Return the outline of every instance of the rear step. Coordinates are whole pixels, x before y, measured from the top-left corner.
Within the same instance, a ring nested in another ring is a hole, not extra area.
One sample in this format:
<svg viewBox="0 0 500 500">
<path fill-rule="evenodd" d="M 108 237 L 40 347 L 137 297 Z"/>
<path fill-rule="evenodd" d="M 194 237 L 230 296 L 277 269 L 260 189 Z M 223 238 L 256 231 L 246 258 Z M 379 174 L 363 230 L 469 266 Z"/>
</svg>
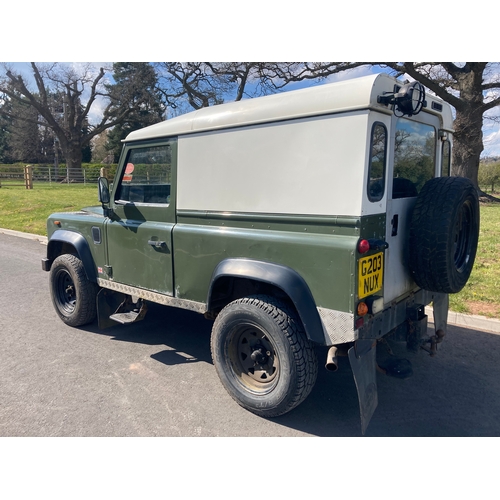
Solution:
<svg viewBox="0 0 500 500">
<path fill-rule="evenodd" d="M 119 323 L 124 324 L 132 323 L 143 319 L 142 309 L 138 311 L 137 310 L 126 312 L 120 313 L 116 313 L 110 316 L 110 319 Z"/>
<path fill-rule="evenodd" d="M 127 295 L 124 301 L 120 305 L 117 309 L 114 314 L 110 315 L 110 319 L 117 322 L 122 324 L 126 324 L 136 322 L 142 320 L 146 314 L 147 310 L 146 302 L 142 299 L 138 299 L 136 303 L 133 302 L 131 296 Z"/>
<path fill-rule="evenodd" d="M 109 290 L 103 288 L 99 293 L 97 299 L 99 328 L 104 329 L 117 324 L 115 323 L 126 324 L 133 323 L 144 319 L 147 312 L 147 306 L 145 301 L 139 298 L 134 302 L 131 296 Z"/>
</svg>

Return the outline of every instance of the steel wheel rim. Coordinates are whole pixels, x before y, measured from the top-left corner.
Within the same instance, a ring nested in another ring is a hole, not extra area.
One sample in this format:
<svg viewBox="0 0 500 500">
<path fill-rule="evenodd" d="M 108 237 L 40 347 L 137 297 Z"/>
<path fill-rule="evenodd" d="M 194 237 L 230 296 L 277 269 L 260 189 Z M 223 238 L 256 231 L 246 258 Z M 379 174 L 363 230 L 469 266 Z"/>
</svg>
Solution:
<svg viewBox="0 0 500 500">
<path fill-rule="evenodd" d="M 454 237 L 454 260 L 455 266 L 458 272 L 463 272 L 467 266 L 470 258 L 472 246 L 473 214 L 472 206 L 469 200 L 465 202 L 462 206 L 456 223 Z"/>
<path fill-rule="evenodd" d="M 267 333 L 260 327 L 254 324 L 245 324 L 235 327 L 230 336 L 228 344 L 228 357 L 234 376 L 240 385 L 249 391 L 260 394 L 266 394 L 273 390 L 278 381 L 280 364 L 275 345 L 270 339 Z"/>
<path fill-rule="evenodd" d="M 65 270 L 59 270 L 55 278 L 55 288 L 57 301 L 61 309 L 67 314 L 73 313 L 76 307 L 76 291 L 74 282 L 69 272 Z"/>
</svg>

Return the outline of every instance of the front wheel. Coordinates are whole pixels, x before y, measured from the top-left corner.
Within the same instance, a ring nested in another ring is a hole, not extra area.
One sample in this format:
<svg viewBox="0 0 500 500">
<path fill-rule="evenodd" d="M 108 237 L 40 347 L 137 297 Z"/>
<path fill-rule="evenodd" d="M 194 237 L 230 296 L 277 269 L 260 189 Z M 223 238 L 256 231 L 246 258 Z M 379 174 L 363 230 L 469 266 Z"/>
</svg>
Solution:
<svg viewBox="0 0 500 500">
<path fill-rule="evenodd" d="M 264 417 L 274 417 L 284 414 L 296 407 L 307 397 L 315 383 L 317 372 L 317 360 L 312 343 L 307 339 L 301 323 L 294 312 L 283 303 L 267 296 L 257 296 L 239 299 L 227 305 L 216 318 L 213 328 L 211 342 L 212 355 L 215 367 L 222 384 L 234 400 L 247 410 Z"/>
<path fill-rule="evenodd" d="M 56 258 L 51 266 L 50 275 L 50 288 L 52 301 L 55 309 L 61 320 L 70 326 L 81 326 L 91 322 L 97 317 L 96 301 L 98 286 L 88 279 L 81 260 L 76 256 L 69 254 L 65 254 Z"/>
</svg>

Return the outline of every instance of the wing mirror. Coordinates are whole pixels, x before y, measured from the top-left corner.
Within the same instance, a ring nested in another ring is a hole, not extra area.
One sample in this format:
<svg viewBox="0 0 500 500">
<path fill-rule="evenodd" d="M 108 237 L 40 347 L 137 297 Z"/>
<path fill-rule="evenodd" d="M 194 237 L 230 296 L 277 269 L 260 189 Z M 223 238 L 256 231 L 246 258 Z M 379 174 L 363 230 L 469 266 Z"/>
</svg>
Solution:
<svg viewBox="0 0 500 500">
<path fill-rule="evenodd" d="M 102 205 L 104 218 L 105 217 L 111 218 L 113 213 L 113 209 L 109 207 L 110 199 L 110 191 L 108 179 L 105 177 L 99 177 L 98 182 L 98 199 Z"/>
<path fill-rule="evenodd" d="M 104 204 L 108 204 L 110 201 L 110 194 L 109 185 L 108 181 L 106 177 L 99 177 L 98 182 L 98 199 L 104 206 Z"/>
</svg>

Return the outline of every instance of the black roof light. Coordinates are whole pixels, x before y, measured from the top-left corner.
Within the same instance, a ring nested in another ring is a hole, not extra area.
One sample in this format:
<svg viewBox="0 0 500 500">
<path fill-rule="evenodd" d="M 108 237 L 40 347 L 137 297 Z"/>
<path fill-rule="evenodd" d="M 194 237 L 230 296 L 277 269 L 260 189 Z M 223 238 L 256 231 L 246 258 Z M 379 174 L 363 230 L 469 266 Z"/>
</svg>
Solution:
<svg viewBox="0 0 500 500">
<path fill-rule="evenodd" d="M 418 114 L 422 109 L 425 104 L 425 87 L 420 83 L 416 81 L 404 85 L 393 93 L 386 93 L 377 97 L 377 102 L 384 104 L 392 104 L 395 115 L 398 111 L 402 116 L 406 115 L 410 116 Z"/>
</svg>

